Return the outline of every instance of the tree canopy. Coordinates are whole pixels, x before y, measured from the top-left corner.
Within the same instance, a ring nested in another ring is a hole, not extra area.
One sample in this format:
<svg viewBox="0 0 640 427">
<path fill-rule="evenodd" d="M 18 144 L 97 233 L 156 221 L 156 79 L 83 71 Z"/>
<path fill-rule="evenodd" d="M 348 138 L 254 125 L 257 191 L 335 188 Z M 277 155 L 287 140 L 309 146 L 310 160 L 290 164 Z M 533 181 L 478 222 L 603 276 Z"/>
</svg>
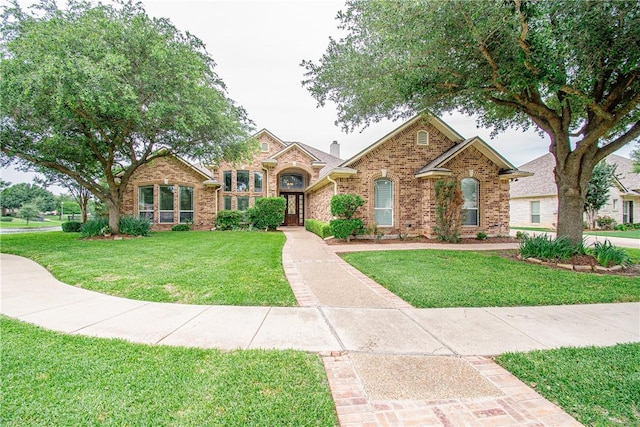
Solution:
<svg viewBox="0 0 640 427">
<path fill-rule="evenodd" d="M 181 32 L 166 19 L 150 18 L 140 3 L 124 2 L 92 5 L 86 2 L 71 0 L 63 11 L 53 1 L 42 0 L 28 12 L 20 8 L 15 0 L 12 6 L 5 9 L 2 21 L 0 47 L 2 54 L 0 96 L 2 154 L 0 159 L 5 165 L 15 161 L 27 166 L 34 165 L 54 170 L 75 180 L 109 207 L 110 226 L 117 231 L 119 207 L 127 183 L 138 167 L 158 157 L 174 154 L 187 158 L 214 161 L 218 159 L 237 160 L 245 156 L 253 146 L 247 142 L 251 125 L 244 110 L 227 97 L 224 83 L 214 71 L 215 64 L 200 40 L 191 34 Z"/>
<path fill-rule="evenodd" d="M 41 211 L 51 211 L 56 209 L 56 204 L 53 194 L 47 190 L 34 184 L 22 183 L 18 183 L 4 189 L 0 194 L 0 206 L 4 209 L 18 209 L 27 204 L 36 204 Z"/>
<path fill-rule="evenodd" d="M 348 131 L 382 119 L 406 117 L 418 113 L 440 113 L 455 110 L 478 115 L 482 125 L 493 127 L 495 133 L 512 126 L 526 129 L 533 125 L 550 136 L 549 149 L 556 159 L 555 175 L 559 197 L 558 233 L 578 241 L 581 237 L 584 199 L 593 168 L 600 160 L 640 136 L 640 7 L 636 1 L 520 0 L 497 1 L 433 0 L 392 1 L 380 0 L 351 0 L 338 16 L 345 37 L 330 42 L 326 52 L 318 62 L 303 61 L 307 74 L 303 83 L 321 106 L 330 100 L 338 105 L 338 122 Z"/>
</svg>

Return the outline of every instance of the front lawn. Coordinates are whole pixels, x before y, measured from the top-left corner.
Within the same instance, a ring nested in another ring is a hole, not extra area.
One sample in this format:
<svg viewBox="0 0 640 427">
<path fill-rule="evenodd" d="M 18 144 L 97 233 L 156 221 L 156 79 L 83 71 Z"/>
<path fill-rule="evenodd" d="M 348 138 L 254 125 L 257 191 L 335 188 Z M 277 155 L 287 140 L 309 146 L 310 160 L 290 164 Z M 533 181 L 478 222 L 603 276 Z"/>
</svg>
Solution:
<svg viewBox="0 0 640 427">
<path fill-rule="evenodd" d="M 204 232 L 190 231 L 153 233 L 150 237 L 118 240 L 81 240 L 78 233 L 51 232 L 2 235 L 0 248 L 2 252 L 28 257 L 43 265 L 64 283 L 127 298 L 147 301 L 195 304 L 250 305 L 295 306 L 296 301 L 284 274 L 281 258 L 285 237 L 282 233 L 246 232 Z"/>
<path fill-rule="evenodd" d="M 348 253 L 340 254 L 343 259 L 386 288 L 417 308 L 452 307 L 522 306 L 640 301 L 640 277 L 625 277 L 572 272 L 540 266 L 505 258 L 496 253 L 437 250 L 414 250 L 410 251 L 391 251 Z M 638 260 L 640 251 L 629 251 L 633 259 Z"/>
<path fill-rule="evenodd" d="M 0 221 L 0 228 L 5 229 L 9 229 L 40 228 L 61 226 L 64 221 L 60 221 L 58 216 L 45 216 L 44 221 L 40 221 L 30 220 L 27 225 L 27 221 L 24 219 L 15 217 L 11 217 L 11 221 Z"/>
<path fill-rule="evenodd" d="M 640 426 L 640 344 L 634 343 L 602 348 L 566 348 L 525 353 L 509 353 L 496 357 L 497 362 L 549 400 L 557 404 L 581 423 L 588 426 Z"/>
<path fill-rule="evenodd" d="M 634 239 L 640 239 L 640 230 L 628 230 L 624 231 L 585 231 L 584 234 L 587 235 L 601 236 L 612 237 L 629 238 Z"/>
<path fill-rule="evenodd" d="M 1 359 L 2 363 L 1 378 L 2 410 L 0 414 L 0 424 L 4 426 L 70 426 L 93 425 L 164 426 L 168 425 L 193 426 L 214 425 L 237 426 L 337 426 L 334 407 L 322 363 L 317 355 L 293 351 L 219 351 L 133 344 L 124 341 L 82 337 L 52 332 L 0 316 L 2 335 Z"/>
</svg>

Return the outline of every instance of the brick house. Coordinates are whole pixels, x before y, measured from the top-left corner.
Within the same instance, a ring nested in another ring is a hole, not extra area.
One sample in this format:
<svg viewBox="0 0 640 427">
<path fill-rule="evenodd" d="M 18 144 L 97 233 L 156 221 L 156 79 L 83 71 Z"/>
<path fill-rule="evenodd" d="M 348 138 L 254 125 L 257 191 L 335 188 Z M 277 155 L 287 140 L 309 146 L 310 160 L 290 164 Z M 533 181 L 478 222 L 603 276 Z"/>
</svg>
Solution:
<svg viewBox="0 0 640 427">
<path fill-rule="evenodd" d="M 283 196 L 287 202 L 284 225 L 300 226 L 309 218 L 327 221 L 331 219 L 329 204 L 333 194 L 350 193 L 360 194 L 367 202 L 356 213 L 368 225 L 376 224 L 386 234 L 402 233 L 432 237 L 435 217 L 434 186 L 438 179 L 454 179 L 460 182 L 465 200 L 463 235 L 472 236 L 482 230 L 491 235 L 507 234 L 509 229 L 509 180 L 530 175 L 518 170 L 478 137 L 464 139 L 439 118 L 416 116 L 350 159 L 344 161 L 339 158 L 339 145 L 334 141 L 328 153 L 298 142 L 286 142 L 264 129 L 253 137 L 258 141 L 259 151 L 250 163 L 240 164 L 221 163 L 214 167 L 206 168 L 174 158 L 159 159 L 155 163 L 141 167 L 132 178 L 126 192 L 123 214 L 146 216 L 153 219 L 155 229 L 166 229 L 188 218 L 193 220 L 195 228 L 206 229 L 213 227 L 216 211 L 224 209 L 245 209 L 254 205 L 257 198 L 269 196 Z"/>
<path fill-rule="evenodd" d="M 555 160 L 550 152 L 521 166 L 525 170 L 533 172 L 533 176 L 518 180 L 511 183 L 511 197 L 510 201 L 511 219 L 511 226 L 515 227 L 519 226 L 553 228 L 557 226 L 558 197 L 554 174 Z M 615 184 L 610 188 L 609 199 L 604 207 L 598 212 L 598 216 L 608 216 L 614 219 L 617 224 L 638 222 L 640 218 L 640 174 L 633 173 L 633 161 L 627 158 L 616 155 L 610 155 L 604 160 L 610 164 L 617 164 Z"/>
</svg>

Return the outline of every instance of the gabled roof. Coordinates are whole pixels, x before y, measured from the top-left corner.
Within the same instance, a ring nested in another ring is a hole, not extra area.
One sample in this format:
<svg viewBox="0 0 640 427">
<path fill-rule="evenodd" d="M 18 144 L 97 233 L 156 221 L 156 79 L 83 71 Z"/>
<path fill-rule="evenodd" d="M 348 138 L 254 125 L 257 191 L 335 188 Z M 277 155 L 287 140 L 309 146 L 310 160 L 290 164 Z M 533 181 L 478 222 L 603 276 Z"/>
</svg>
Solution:
<svg viewBox="0 0 640 427">
<path fill-rule="evenodd" d="M 255 134 L 254 134 L 253 138 L 256 139 L 262 134 L 266 134 L 267 135 L 277 142 L 281 144 L 282 146 L 286 146 L 288 144 L 265 128 L 263 128 Z"/>
<path fill-rule="evenodd" d="M 349 166 L 390 139 L 407 128 L 413 125 L 418 121 L 423 119 L 427 119 L 429 123 L 444 134 L 449 139 L 457 143 L 462 142 L 464 138 L 443 121 L 439 118 L 433 115 L 417 115 L 406 122 L 357 154 L 351 158 L 342 163 L 340 166 L 348 167 Z"/>
<path fill-rule="evenodd" d="M 315 162 L 321 160 L 317 156 L 313 154 L 299 143 L 295 142 L 287 143 L 286 147 L 275 153 L 267 159 L 276 159 L 287 152 L 297 147 L 301 151 L 307 155 Z"/>
<path fill-rule="evenodd" d="M 507 178 L 512 178 L 530 176 L 529 172 L 519 170 L 509 162 L 479 137 L 476 136 L 455 145 L 416 172 L 415 177 L 417 178 L 433 176 L 449 176 L 452 172 L 444 166 L 448 162 L 470 147 L 474 147 L 500 168 L 500 176 Z"/>
<path fill-rule="evenodd" d="M 612 154 L 604 160 L 609 164 L 617 164 L 616 173 L 617 182 L 620 184 L 622 192 L 629 193 L 636 193 L 640 194 L 640 174 L 633 171 L 633 160 L 618 155 Z"/>
</svg>

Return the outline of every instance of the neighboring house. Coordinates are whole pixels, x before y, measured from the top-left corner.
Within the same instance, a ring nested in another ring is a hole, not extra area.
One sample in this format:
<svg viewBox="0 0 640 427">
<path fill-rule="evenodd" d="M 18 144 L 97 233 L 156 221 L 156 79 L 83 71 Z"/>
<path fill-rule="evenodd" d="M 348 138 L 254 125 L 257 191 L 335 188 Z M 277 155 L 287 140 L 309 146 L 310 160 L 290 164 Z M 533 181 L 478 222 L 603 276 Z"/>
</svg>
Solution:
<svg viewBox="0 0 640 427">
<path fill-rule="evenodd" d="M 557 189 L 553 172 L 555 165 L 555 161 L 552 154 L 548 153 L 520 167 L 535 174 L 530 177 L 522 178 L 511 183 L 511 198 L 510 202 L 511 218 L 511 227 L 521 226 L 555 228 L 557 224 L 557 214 L 558 204 Z M 617 178 L 610 190 L 608 203 L 598 212 L 598 216 L 611 216 L 618 224 L 640 222 L 640 175 L 633 172 L 633 160 L 616 155 L 611 155 L 604 160 L 610 164 L 618 164 L 616 174 Z"/>
<path fill-rule="evenodd" d="M 251 162 L 244 164 L 221 163 L 208 169 L 173 158 L 160 159 L 139 169 L 129 182 L 122 213 L 153 218 L 154 229 L 166 229 L 189 217 L 197 229 L 213 228 L 216 211 L 224 209 L 247 210 L 259 197 L 282 196 L 287 201 L 284 225 L 301 226 L 306 219 L 331 220 L 330 201 L 333 194 L 356 193 L 363 197 L 366 203 L 356 213 L 368 225 L 375 225 L 386 234 L 424 235 L 432 238 L 436 212 L 434 185 L 438 179 L 454 179 L 460 182 L 465 202 L 463 236 L 474 236 L 481 230 L 493 235 L 507 234 L 509 230 L 509 180 L 530 175 L 518 170 L 478 137 L 465 139 L 438 118 L 416 116 L 347 161 L 339 160 L 339 144 L 334 141 L 327 153 L 298 142 L 286 142 L 264 129 L 253 137 L 258 141 L 260 149 Z"/>
</svg>

